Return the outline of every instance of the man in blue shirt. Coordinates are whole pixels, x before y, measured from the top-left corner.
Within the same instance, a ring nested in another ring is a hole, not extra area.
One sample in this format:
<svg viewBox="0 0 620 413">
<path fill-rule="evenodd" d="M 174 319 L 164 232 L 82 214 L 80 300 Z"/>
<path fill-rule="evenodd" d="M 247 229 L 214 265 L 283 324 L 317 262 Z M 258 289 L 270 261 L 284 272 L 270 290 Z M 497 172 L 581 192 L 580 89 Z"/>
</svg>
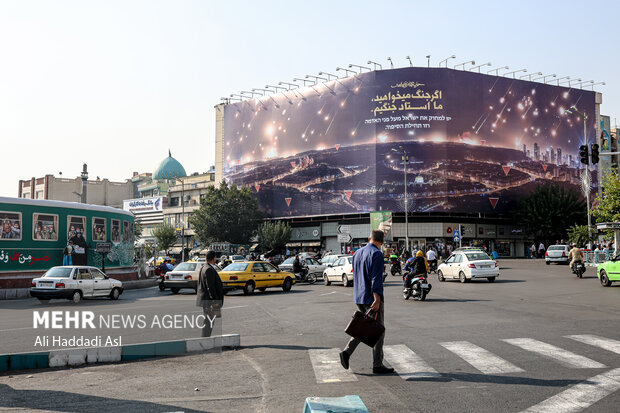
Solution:
<svg viewBox="0 0 620 413">
<path fill-rule="evenodd" d="M 365 313 L 371 310 L 377 314 L 377 320 L 384 325 L 384 307 L 383 284 L 384 260 L 381 248 L 384 241 L 384 233 L 379 230 L 373 230 L 369 239 L 369 244 L 357 251 L 353 257 L 353 273 L 354 301 L 361 312 Z M 389 374 L 394 372 L 394 368 L 389 368 L 383 365 L 383 350 L 384 334 L 373 348 L 373 374 Z M 352 337 L 340 355 L 341 364 L 345 369 L 349 369 L 349 358 L 359 344 L 359 340 Z"/>
</svg>

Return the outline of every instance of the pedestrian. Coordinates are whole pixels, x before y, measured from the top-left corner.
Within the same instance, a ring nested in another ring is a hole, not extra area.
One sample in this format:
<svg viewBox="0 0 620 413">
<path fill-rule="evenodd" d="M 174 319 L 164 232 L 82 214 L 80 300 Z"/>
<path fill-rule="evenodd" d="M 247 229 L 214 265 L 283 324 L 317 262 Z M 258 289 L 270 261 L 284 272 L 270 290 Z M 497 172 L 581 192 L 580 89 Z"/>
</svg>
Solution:
<svg viewBox="0 0 620 413">
<path fill-rule="evenodd" d="M 545 251 L 545 247 L 542 241 L 541 241 L 538 248 L 539 258 L 543 258 L 544 256 Z"/>
<path fill-rule="evenodd" d="M 353 259 L 353 271 L 354 301 L 359 311 L 366 313 L 371 310 L 376 314 L 378 323 L 384 324 L 384 306 L 383 283 L 384 262 L 381 248 L 384 242 L 384 233 L 379 230 L 373 230 L 369 239 L 369 243 L 354 254 Z M 373 348 L 373 374 L 389 374 L 394 372 L 393 368 L 386 367 L 383 363 L 383 351 L 384 333 Z M 361 341 L 351 337 L 344 350 L 340 354 L 340 360 L 343 368 L 348 369 L 350 357 Z"/>
<path fill-rule="evenodd" d="M 536 257 L 536 246 L 533 242 L 530 248 L 531 258 L 535 259 Z"/>
<path fill-rule="evenodd" d="M 200 269 L 197 291 L 196 305 L 203 308 L 204 318 L 204 325 L 202 331 L 202 337 L 210 337 L 217 318 L 221 318 L 221 309 L 223 305 L 224 297 L 224 293 L 221 280 L 215 266 L 216 258 L 216 252 L 211 250 L 206 253 L 206 264 Z"/>
<path fill-rule="evenodd" d="M 73 249 L 73 242 L 69 241 L 63 252 L 63 266 L 71 266 L 73 265 L 72 260 L 72 256 L 71 256 Z"/>
</svg>

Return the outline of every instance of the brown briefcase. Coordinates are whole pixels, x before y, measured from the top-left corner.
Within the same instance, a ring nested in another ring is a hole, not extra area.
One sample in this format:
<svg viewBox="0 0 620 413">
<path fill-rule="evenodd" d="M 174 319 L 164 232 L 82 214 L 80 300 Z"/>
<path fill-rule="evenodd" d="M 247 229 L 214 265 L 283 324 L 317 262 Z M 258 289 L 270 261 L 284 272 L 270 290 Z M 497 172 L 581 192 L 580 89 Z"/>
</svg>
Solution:
<svg viewBox="0 0 620 413">
<path fill-rule="evenodd" d="M 379 339 L 384 333 L 385 327 L 376 320 L 377 316 L 376 312 L 374 318 L 368 314 L 373 310 L 370 310 L 365 314 L 358 310 L 354 314 L 352 319 L 346 328 L 345 332 L 356 339 L 371 347 L 374 347 Z"/>
</svg>

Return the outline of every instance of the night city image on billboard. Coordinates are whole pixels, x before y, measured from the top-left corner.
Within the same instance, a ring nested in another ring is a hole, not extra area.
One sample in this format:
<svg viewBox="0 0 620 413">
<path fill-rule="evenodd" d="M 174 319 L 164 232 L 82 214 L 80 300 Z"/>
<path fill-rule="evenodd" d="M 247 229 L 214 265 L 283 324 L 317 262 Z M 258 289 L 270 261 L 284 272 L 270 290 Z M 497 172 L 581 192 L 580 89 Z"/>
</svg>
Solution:
<svg viewBox="0 0 620 413">
<path fill-rule="evenodd" d="M 381 210 L 404 211 L 404 178 L 402 150 L 408 154 L 407 174 L 410 212 L 509 212 L 517 200 L 538 185 L 548 182 L 580 186 L 581 176 L 578 149 L 584 142 L 582 117 L 565 110 L 574 105 L 583 113 L 595 114 L 595 92 L 443 68 L 403 68 L 370 72 L 224 106 L 224 176 L 228 182 L 250 187 L 269 217 L 357 213 Z M 588 136 L 594 137 L 594 116 L 588 116 Z"/>
</svg>

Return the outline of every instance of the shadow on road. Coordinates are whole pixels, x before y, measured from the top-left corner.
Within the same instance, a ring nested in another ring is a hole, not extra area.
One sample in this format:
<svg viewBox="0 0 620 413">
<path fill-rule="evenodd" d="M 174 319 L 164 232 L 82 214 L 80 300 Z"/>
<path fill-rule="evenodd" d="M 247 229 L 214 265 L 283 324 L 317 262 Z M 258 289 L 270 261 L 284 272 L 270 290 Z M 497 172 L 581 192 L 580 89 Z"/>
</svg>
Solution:
<svg viewBox="0 0 620 413">
<path fill-rule="evenodd" d="M 13 409 L 18 408 L 33 410 L 42 410 L 64 412 L 77 412 L 94 411 L 101 407 L 104 411 L 135 412 L 164 412 L 181 411 L 189 413 L 205 412 L 205 410 L 195 410 L 177 406 L 134 400 L 119 399 L 51 390 L 17 390 L 5 384 L 0 384 L 0 406 Z"/>
<path fill-rule="evenodd" d="M 308 346 L 288 345 L 279 345 L 275 344 L 273 345 L 256 345 L 242 346 L 239 348 L 240 350 L 247 349 L 263 349 L 265 348 L 283 350 L 299 350 L 303 351 L 315 349 L 328 349 L 332 347 L 313 346 L 309 347 Z"/>
<path fill-rule="evenodd" d="M 564 387 L 581 383 L 584 384 L 595 384 L 587 380 L 553 379 L 549 380 L 521 377 L 502 376 L 482 374 L 460 373 L 441 373 L 441 377 L 415 377 L 407 378 L 406 381 L 421 382 L 453 382 L 490 383 L 495 384 L 524 385 L 542 387 Z M 367 373 L 360 373 L 356 372 L 356 375 L 375 377 L 375 374 Z"/>
<path fill-rule="evenodd" d="M 427 297 L 425 301 L 428 302 L 486 302 L 491 301 L 493 300 L 477 299 L 458 299 L 438 298 L 433 298 Z"/>
</svg>

